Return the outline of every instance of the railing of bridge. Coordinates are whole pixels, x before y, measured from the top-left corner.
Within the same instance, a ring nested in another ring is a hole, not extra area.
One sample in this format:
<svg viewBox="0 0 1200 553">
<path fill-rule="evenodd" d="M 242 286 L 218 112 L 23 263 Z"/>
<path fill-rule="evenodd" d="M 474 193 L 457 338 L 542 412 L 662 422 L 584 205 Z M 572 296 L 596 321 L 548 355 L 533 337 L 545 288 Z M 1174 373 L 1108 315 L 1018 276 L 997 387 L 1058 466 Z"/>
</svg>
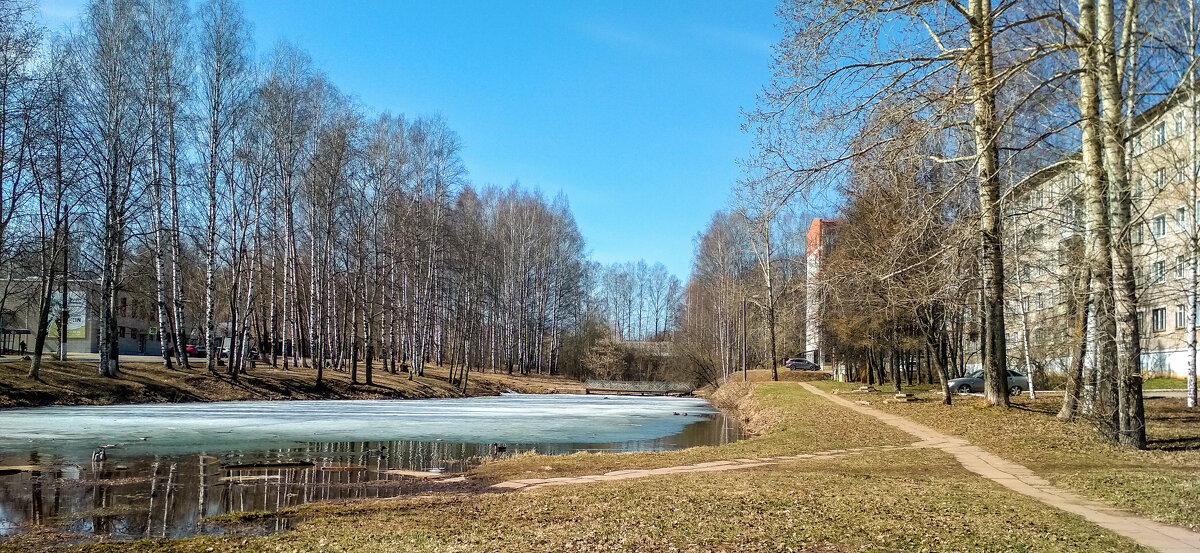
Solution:
<svg viewBox="0 0 1200 553">
<path fill-rule="evenodd" d="M 687 394 L 694 391 L 695 387 L 689 383 L 681 382 L 646 381 L 622 381 L 600 380 L 587 380 L 584 387 L 590 391 L 601 391 L 652 394 Z"/>
</svg>

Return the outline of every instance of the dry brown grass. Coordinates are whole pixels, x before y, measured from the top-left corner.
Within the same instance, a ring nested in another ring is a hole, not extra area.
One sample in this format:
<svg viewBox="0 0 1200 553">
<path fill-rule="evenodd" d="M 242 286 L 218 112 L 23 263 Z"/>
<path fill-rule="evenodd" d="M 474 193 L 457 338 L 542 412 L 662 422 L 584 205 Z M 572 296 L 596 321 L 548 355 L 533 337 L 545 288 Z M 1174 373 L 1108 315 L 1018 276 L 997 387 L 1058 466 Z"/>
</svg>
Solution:
<svg viewBox="0 0 1200 553">
<path fill-rule="evenodd" d="M 38 382 L 27 377 L 27 362 L 0 363 L 0 407 L 142 403 L 248 400 L 427 398 L 491 395 L 507 391 L 535 393 L 583 393 L 582 383 L 566 379 L 541 375 L 511 376 L 506 374 L 470 373 L 466 394 L 448 382 L 449 369 L 428 365 L 424 375 L 409 380 L 407 373 L 391 374 L 376 367 L 372 385 L 363 384 L 364 372 L 360 366 L 357 384 L 351 384 L 349 372 L 324 370 L 322 386 L 315 385 L 316 370 L 302 368 L 285 371 L 260 364 L 235 380 L 225 373 L 213 375 L 204 370 L 202 365 L 193 365 L 193 369 L 168 371 L 157 363 L 123 363 L 118 378 L 99 377 L 94 363 L 81 361 L 53 362 L 44 363 Z"/>
<path fill-rule="evenodd" d="M 1186 409 L 1182 399 L 1150 399 L 1146 401 L 1149 451 L 1135 451 L 1103 441 L 1087 420 L 1061 421 L 1055 417 L 1062 397 L 1051 397 L 1030 401 L 1025 396 L 1012 398 L 1013 409 L 988 408 L 982 399 L 974 396 L 957 396 L 950 408 L 937 401 L 906 403 L 887 403 L 872 401 L 871 406 L 899 414 L 948 434 L 961 436 L 993 453 L 1025 465 L 1054 483 L 1083 494 L 1164 522 L 1200 529 L 1200 412 Z M 830 382 L 817 384 L 823 389 L 846 391 L 859 385 Z"/>
<path fill-rule="evenodd" d="M 890 428 L 873 425 L 870 417 L 845 410 L 811 394 L 794 392 L 797 388 L 794 384 L 769 382 L 745 384 L 739 382 L 723 387 L 711 400 L 740 418 L 743 428 L 751 431 L 753 437 L 722 446 L 696 447 L 678 451 L 643 453 L 581 453 L 559 456 L 528 455 L 487 463 L 470 472 L 472 478 L 493 482 L 516 479 L 595 474 L 616 470 L 652 468 L 751 457 L 763 457 L 874 445 L 905 445 L 913 441 L 908 435 Z M 823 421 L 821 425 L 811 424 L 815 420 Z"/>
</svg>

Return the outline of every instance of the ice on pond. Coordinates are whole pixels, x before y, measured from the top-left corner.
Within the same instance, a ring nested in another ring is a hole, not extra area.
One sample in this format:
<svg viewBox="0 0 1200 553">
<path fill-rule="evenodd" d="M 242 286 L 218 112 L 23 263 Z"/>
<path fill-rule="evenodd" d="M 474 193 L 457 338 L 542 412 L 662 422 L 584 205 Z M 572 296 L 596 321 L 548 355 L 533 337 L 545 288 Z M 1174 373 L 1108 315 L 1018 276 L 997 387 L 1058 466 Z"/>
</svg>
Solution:
<svg viewBox="0 0 1200 553">
<path fill-rule="evenodd" d="M 315 401 L 244 402 L 36 408 L 0 411 L 0 466 L 10 469 L 0 475 L 0 536 L 48 524 L 72 533 L 93 534 L 114 538 L 179 537 L 223 531 L 219 525 L 205 524 L 205 517 L 236 511 L 276 511 L 312 501 L 392 497 L 443 488 L 454 479 L 436 480 L 429 475 L 466 471 L 487 458 L 525 453 L 564 454 L 580 451 L 659 451 L 720 444 L 737 439 L 736 423 L 701 400 L 685 398 L 506 394 L 498 397 L 434 400 Z M 90 462 L 93 450 L 107 445 L 105 462 Z M 264 531 L 281 530 L 289 521 L 275 518 Z M 157 502 L 148 500 L 156 488 L 172 490 Z"/>
<path fill-rule="evenodd" d="M 261 401 L 105 406 L 60 406 L 0 411 L 0 454 L 34 450 L 82 461 L 97 447 L 114 444 L 132 455 L 181 454 L 203 451 L 213 453 L 250 448 L 283 447 L 297 442 L 390 441 L 440 441 L 460 443 L 609 443 L 648 440 L 674 435 L 704 416 L 718 413 L 707 401 L 693 398 L 568 395 L 504 394 L 496 397 L 424 400 Z"/>
</svg>

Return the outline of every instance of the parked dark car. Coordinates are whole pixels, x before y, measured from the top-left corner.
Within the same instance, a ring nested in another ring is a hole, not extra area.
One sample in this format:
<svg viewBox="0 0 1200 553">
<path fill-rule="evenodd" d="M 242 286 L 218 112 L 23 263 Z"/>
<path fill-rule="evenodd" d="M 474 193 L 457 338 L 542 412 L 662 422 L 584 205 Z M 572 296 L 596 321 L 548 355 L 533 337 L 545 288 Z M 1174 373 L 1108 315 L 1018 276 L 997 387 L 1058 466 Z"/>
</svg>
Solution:
<svg viewBox="0 0 1200 553">
<path fill-rule="evenodd" d="M 250 347 L 246 354 L 246 358 L 250 360 L 255 360 L 259 359 L 259 355 L 256 347 Z M 221 358 L 229 358 L 230 352 L 228 347 L 221 347 Z"/>
<path fill-rule="evenodd" d="M 820 366 L 815 363 L 803 358 L 790 358 L 784 364 L 785 368 L 792 370 L 815 371 L 820 371 Z"/>
<path fill-rule="evenodd" d="M 984 376 L 983 371 L 974 371 L 963 377 L 950 380 L 948 384 L 950 390 L 960 393 L 982 392 L 984 385 Z M 1026 376 L 1013 370 L 1007 370 L 1007 386 L 1009 395 L 1018 395 L 1028 389 L 1028 380 Z"/>
</svg>

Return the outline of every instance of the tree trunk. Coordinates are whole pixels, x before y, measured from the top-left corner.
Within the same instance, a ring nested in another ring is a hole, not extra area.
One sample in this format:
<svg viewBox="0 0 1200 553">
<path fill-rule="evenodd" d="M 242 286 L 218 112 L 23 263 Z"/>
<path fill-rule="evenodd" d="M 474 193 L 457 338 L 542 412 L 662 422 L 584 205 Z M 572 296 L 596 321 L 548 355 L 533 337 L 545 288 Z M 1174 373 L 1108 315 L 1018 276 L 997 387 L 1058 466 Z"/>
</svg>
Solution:
<svg viewBox="0 0 1200 553">
<path fill-rule="evenodd" d="M 1186 404 L 1188 408 L 1193 409 L 1198 406 L 1197 373 L 1197 331 L 1198 303 L 1200 299 L 1200 210 L 1195 209 L 1200 203 L 1197 194 L 1197 182 L 1200 178 L 1195 161 L 1200 153 L 1200 130 L 1196 124 L 1200 119 L 1200 104 L 1196 99 L 1197 82 L 1196 75 L 1197 69 L 1195 65 L 1199 60 L 1196 55 L 1200 34 L 1197 28 L 1195 0 L 1188 0 L 1189 19 L 1188 23 L 1189 45 L 1188 49 L 1191 66 L 1187 76 L 1189 95 L 1188 105 L 1190 114 L 1189 137 L 1189 165 L 1186 169 L 1191 178 L 1187 180 L 1189 193 L 1188 209 L 1192 212 L 1191 226 L 1189 230 L 1190 248 L 1189 265 L 1190 269 L 1187 306 L 1187 341 L 1188 355 Z"/>
<path fill-rule="evenodd" d="M 1006 370 L 1006 340 L 1004 314 L 1004 278 L 1001 219 L 996 110 L 995 103 L 995 79 L 992 48 L 994 24 L 991 0 L 969 0 L 968 10 L 970 14 L 969 39 L 972 53 L 967 63 L 973 90 L 973 121 L 978 189 L 980 201 L 980 232 L 982 244 L 981 273 L 983 283 L 984 309 L 981 316 L 985 327 L 980 339 L 985 345 L 983 352 L 983 369 L 985 376 L 985 397 L 990 405 L 1007 407 L 1009 403 Z"/>
<path fill-rule="evenodd" d="M 1130 238 L 1133 221 L 1128 166 L 1125 148 L 1128 119 L 1122 117 L 1123 97 L 1116 53 L 1113 0 L 1097 0 L 1097 35 L 1099 46 L 1099 86 L 1102 105 L 1101 116 L 1106 166 L 1113 196 L 1112 223 L 1114 246 L 1112 260 L 1115 310 L 1116 366 L 1111 379 L 1103 381 L 1101 395 L 1105 410 L 1115 411 L 1117 437 L 1122 444 L 1139 449 L 1146 448 L 1144 412 L 1140 363 L 1141 345 L 1138 325 L 1137 297 L 1132 246 Z M 1125 15 L 1128 26 L 1135 23 L 1138 11 L 1136 0 L 1127 2 Z M 1126 33 L 1124 47 L 1129 48 L 1133 33 Z M 1112 420 L 1106 412 L 1101 411 L 1106 427 Z"/>
<path fill-rule="evenodd" d="M 1076 310 L 1072 325 L 1073 332 L 1076 342 L 1068 374 L 1068 378 L 1063 402 L 1057 417 L 1063 420 L 1069 420 L 1076 415 L 1083 385 L 1083 377 L 1085 361 L 1087 354 L 1090 302 L 1090 272 L 1085 267 L 1074 292 L 1076 300 Z"/>
</svg>

